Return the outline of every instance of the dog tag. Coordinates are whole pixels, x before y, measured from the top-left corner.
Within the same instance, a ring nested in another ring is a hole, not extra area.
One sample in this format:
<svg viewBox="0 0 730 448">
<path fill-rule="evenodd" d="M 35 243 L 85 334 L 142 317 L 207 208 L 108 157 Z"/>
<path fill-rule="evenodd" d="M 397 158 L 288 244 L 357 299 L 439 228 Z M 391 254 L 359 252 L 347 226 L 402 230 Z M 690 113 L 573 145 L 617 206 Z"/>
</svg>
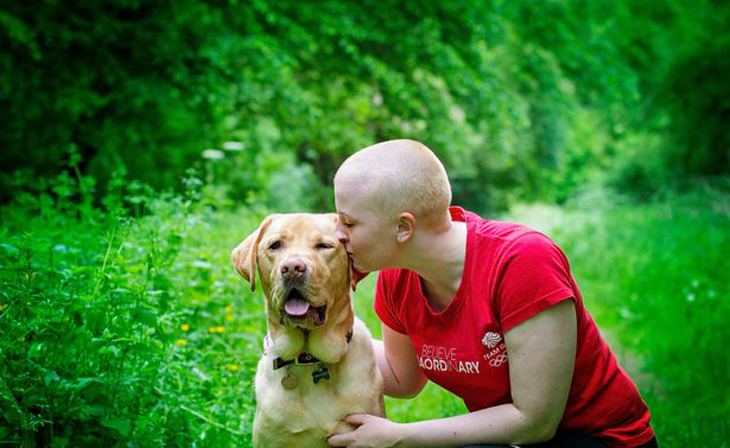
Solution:
<svg viewBox="0 0 730 448">
<path fill-rule="evenodd" d="M 329 380 L 330 376 L 328 368 L 324 366 L 323 366 L 319 368 L 319 369 L 312 373 L 313 380 L 314 384 L 317 384 L 321 379 Z"/>
<path fill-rule="evenodd" d="M 298 381 L 297 377 L 291 374 L 292 373 L 287 373 L 287 374 L 281 381 L 282 386 L 286 389 L 289 390 L 295 388 L 297 385 Z"/>
</svg>

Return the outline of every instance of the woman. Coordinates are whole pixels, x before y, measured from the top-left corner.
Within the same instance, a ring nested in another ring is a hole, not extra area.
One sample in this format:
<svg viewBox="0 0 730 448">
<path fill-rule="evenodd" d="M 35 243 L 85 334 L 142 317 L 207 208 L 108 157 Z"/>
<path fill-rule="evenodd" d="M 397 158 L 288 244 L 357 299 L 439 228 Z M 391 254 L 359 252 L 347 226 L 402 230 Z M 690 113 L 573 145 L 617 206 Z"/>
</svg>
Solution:
<svg viewBox="0 0 730 448">
<path fill-rule="evenodd" d="M 450 207 L 451 191 L 446 172 L 437 157 L 421 143 L 397 139 L 365 148 L 344 161 L 334 179 L 336 209 L 339 215 L 338 236 L 347 249 L 356 272 L 379 272 L 374 307 L 383 324 L 383 341 L 374 343 L 386 395 L 397 397 L 415 397 L 429 379 L 463 398 L 469 414 L 403 425 L 370 415 L 353 415 L 346 418 L 357 430 L 327 439 L 332 447 L 444 447 L 530 445 L 570 447 L 657 447 L 646 406 L 628 375 L 620 368 L 588 313 L 563 252 L 547 237 L 521 225 L 487 220 L 457 207 Z"/>
</svg>

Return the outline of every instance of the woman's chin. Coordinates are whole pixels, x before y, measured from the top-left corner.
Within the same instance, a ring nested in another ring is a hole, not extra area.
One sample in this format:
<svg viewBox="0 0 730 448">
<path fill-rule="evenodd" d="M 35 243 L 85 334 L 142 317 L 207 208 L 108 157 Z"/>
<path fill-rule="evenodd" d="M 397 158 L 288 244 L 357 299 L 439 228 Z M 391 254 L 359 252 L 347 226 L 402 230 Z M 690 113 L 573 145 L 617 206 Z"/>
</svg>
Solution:
<svg viewBox="0 0 730 448">
<path fill-rule="evenodd" d="M 366 274 L 370 272 L 365 266 L 361 265 L 359 261 L 353 258 L 352 261 L 352 265 L 355 270 L 363 274 Z"/>
</svg>

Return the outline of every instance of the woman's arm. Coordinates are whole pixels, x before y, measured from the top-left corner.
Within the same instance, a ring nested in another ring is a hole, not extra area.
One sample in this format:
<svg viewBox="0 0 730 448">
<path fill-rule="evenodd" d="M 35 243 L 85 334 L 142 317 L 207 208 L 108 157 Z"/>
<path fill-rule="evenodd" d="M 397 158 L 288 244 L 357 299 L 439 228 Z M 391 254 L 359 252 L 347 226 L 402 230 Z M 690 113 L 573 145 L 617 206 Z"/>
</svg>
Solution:
<svg viewBox="0 0 730 448">
<path fill-rule="evenodd" d="M 570 387 L 574 365 L 577 335 L 575 308 L 572 300 L 564 300 L 516 326 L 505 334 L 505 342 L 509 356 L 512 403 L 489 408 L 459 416 L 406 424 L 397 424 L 381 418 L 367 415 L 353 415 L 347 421 L 359 427 L 355 432 L 330 437 L 330 446 L 347 447 L 457 447 L 475 443 L 519 444 L 538 443 L 552 438 L 563 415 Z"/>
<path fill-rule="evenodd" d="M 373 340 L 373 345 L 376 359 L 384 381 L 384 393 L 389 396 L 399 398 L 410 398 L 416 396 L 425 386 L 427 379 L 420 369 L 418 364 L 417 357 L 410 340 L 407 336 L 392 330 L 383 323 L 382 328 L 383 341 Z"/>
</svg>

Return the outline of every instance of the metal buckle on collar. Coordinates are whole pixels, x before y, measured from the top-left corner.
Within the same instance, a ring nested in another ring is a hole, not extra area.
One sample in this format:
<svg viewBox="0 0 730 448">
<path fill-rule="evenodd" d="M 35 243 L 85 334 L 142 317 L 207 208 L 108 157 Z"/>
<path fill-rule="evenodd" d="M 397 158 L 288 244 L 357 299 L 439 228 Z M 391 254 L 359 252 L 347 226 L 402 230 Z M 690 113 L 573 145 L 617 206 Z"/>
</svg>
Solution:
<svg viewBox="0 0 730 448">
<path fill-rule="evenodd" d="M 310 365 L 320 363 L 321 361 L 310 354 L 309 353 L 303 352 L 294 360 L 296 365 Z"/>
</svg>

